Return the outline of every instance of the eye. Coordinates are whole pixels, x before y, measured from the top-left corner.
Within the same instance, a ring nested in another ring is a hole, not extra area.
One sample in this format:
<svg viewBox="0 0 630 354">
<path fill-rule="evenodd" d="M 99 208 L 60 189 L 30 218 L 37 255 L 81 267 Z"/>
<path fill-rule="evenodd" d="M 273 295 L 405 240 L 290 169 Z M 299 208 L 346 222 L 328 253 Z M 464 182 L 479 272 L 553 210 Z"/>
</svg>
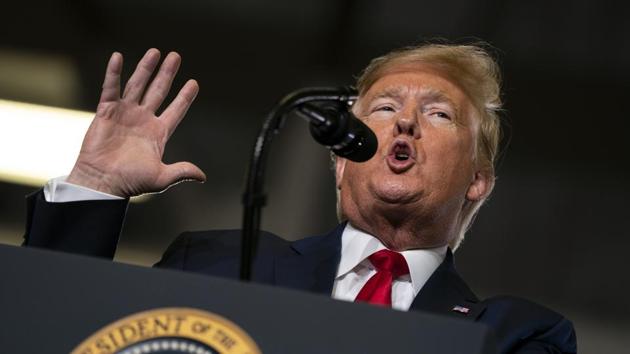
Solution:
<svg viewBox="0 0 630 354">
<path fill-rule="evenodd" d="M 428 117 L 438 120 L 446 120 L 450 121 L 453 120 L 453 114 L 450 108 L 446 107 L 442 107 L 442 105 L 430 105 L 432 106 L 422 108 L 422 112 Z"/>
<path fill-rule="evenodd" d="M 445 119 L 451 120 L 451 118 L 449 114 L 445 112 L 441 111 L 437 111 L 430 114 L 440 118 Z"/>
<path fill-rule="evenodd" d="M 372 111 L 380 111 L 391 112 L 395 112 L 395 110 L 392 106 L 388 105 L 384 105 L 382 106 L 378 106 Z"/>
<path fill-rule="evenodd" d="M 394 115 L 397 111 L 396 107 L 390 103 L 385 103 L 383 104 L 374 105 L 369 111 L 368 117 L 371 119 L 382 120 L 388 119 Z"/>
</svg>

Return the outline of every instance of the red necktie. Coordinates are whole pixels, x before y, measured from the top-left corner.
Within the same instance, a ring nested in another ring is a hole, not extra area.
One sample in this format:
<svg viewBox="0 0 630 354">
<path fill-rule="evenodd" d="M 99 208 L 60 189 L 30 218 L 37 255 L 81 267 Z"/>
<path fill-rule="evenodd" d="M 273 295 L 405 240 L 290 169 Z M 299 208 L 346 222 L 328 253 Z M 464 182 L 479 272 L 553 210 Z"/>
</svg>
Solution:
<svg viewBox="0 0 630 354">
<path fill-rule="evenodd" d="M 399 253 L 384 249 L 377 252 L 368 257 L 373 266 L 378 270 L 368 281 L 363 287 L 355 299 L 355 302 L 367 302 L 391 307 L 391 293 L 393 280 L 403 275 L 410 274 L 407 263 L 403 256 Z"/>
</svg>

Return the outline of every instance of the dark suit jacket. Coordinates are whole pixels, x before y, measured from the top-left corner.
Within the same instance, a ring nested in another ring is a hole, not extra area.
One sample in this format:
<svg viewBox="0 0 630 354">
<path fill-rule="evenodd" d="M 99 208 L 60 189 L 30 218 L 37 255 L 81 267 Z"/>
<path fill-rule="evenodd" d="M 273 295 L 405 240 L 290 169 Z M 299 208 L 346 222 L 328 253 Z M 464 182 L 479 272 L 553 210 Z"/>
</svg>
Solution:
<svg viewBox="0 0 630 354">
<path fill-rule="evenodd" d="M 452 254 L 449 250 L 444 261 L 432 275 L 416 297 L 409 310 L 426 311 L 483 323 L 495 331 L 500 353 L 576 353 L 576 338 L 571 322 L 560 315 L 539 305 L 514 297 L 496 297 L 481 301 L 473 293 L 456 271 Z M 114 255 L 116 245 L 126 210 L 127 201 L 96 201 L 61 203 L 46 203 L 41 191 L 29 196 L 27 203 L 27 221 L 25 245 L 110 258 Z M 259 239 L 257 256 L 254 261 L 253 281 L 273 285 L 308 291 L 330 296 L 340 257 L 343 223 L 328 234 L 306 238 L 292 243 L 264 231 Z M 238 278 L 240 251 L 240 230 L 219 230 L 183 233 L 172 243 L 156 266 L 177 269 L 223 277 Z M 466 315 L 453 310 L 454 306 L 460 306 L 470 309 Z"/>
</svg>

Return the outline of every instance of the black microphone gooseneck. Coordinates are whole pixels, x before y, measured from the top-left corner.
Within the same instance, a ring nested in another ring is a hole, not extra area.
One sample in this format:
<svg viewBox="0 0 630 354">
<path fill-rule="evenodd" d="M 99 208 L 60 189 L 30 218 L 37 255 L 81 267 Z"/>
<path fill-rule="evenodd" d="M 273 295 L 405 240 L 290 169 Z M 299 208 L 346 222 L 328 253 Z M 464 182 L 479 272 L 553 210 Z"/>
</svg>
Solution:
<svg viewBox="0 0 630 354">
<path fill-rule="evenodd" d="M 249 166 L 245 192 L 243 196 L 243 217 L 240 274 L 241 280 L 251 281 L 253 259 L 255 255 L 258 237 L 260 230 L 261 210 L 267 200 L 262 189 L 268 149 L 273 138 L 283 126 L 288 113 L 296 109 L 311 122 L 311 132 L 317 141 L 329 147 L 336 153 L 352 160 L 356 155 L 356 161 L 365 161 L 373 155 L 376 149 L 376 139 L 371 131 L 349 112 L 350 105 L 358 98 L 355 89 L 347 88 L 309 88 L 298 90 L 284 97 L 267 116 L 256 139 Z M 320 108 L 313 103 L 332 103 L 335 108 Z M 331 134 L 341 138 L 341 142 L 331 138 L 326 134 Z"/>
</svg>

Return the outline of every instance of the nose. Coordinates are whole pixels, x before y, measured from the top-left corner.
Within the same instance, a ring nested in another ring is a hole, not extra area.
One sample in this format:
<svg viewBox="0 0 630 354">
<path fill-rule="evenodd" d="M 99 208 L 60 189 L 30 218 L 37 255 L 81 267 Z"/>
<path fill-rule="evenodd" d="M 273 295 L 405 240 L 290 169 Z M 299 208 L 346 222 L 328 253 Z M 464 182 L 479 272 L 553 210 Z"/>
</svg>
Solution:
<svg viewBox="0 0 630 354">
<path fill-rule="evenodd" d="M 420 125 L 417 118 L 414 113 L 409 113 L 401 112 L 399 116 L 396 120 L 394 127 L 394 136 L 403 135 L 407 135 L 411 136 L 415 139 L 419 139 L 421 136 L 421 132 Z"/>
</svg>

